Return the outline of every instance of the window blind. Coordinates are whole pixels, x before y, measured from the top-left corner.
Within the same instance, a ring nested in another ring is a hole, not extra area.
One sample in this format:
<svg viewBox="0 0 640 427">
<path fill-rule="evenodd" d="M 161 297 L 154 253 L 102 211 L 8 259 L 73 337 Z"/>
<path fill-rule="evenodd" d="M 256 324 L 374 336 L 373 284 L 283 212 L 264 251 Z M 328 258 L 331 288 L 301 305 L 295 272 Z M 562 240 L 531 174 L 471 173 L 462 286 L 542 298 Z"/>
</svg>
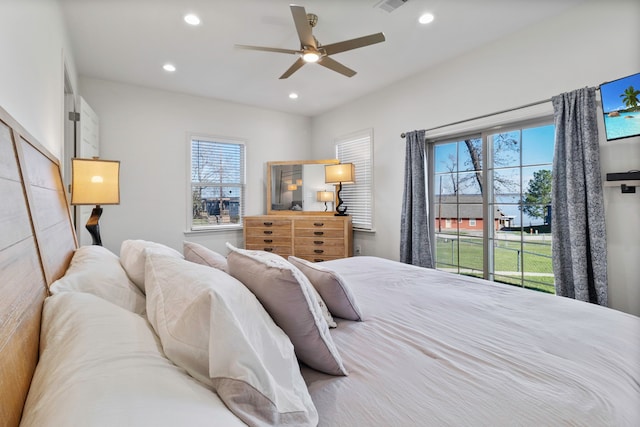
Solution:
<svg viewBox="0 0 640 427">
<path fill-rule="evenodd" d="M 336 157 L 342 163 L 353 163 L 355 166 L 355 171 L 356 177 L 355 184 L 345 184 L 342 186 L 341 197 L 348 208 L 347 213 L 352 216 L 353 227 L 357 229 L 369 230 L 373 230 L 373 221 L 372 216 L 373 208 L 372 195 L 373 179 L 372 168 L 373 164 L 372 153 L 372 130 L 367 130 L 350 136 L 338 139 L 336 145 Z"/>
</svg>

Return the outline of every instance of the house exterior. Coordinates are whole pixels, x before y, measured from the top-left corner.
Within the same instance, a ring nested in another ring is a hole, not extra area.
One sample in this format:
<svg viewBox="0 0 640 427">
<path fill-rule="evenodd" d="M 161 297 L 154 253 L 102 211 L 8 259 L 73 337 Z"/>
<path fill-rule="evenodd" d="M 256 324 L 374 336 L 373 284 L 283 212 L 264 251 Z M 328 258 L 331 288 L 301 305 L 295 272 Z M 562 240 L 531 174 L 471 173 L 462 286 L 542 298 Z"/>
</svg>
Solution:
<svg viewBox="0 0 640 427">
<path fill-rule="evenodd" d="M 470 231 L 482 231 L 484 226 L 483 214 L 482 195 L 441 195 L 436 197 L 435 204 L 435 221 L 434 228 L 436 232 L 451 232 L 457 230 L 461 232 Z M 494 210 L 493 230 L 499 230 L 504 227 L 510 227 L 513 220 L 513 216 L 507 216 L 496 206 Z"/>
</svg>

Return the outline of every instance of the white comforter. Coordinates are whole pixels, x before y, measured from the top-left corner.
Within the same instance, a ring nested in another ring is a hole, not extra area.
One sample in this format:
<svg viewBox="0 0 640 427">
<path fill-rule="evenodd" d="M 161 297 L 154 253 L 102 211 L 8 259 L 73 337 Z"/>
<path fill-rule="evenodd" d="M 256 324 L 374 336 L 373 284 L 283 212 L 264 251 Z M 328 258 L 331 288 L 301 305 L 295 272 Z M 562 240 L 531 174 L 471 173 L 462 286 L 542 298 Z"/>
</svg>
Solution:
<svg viewBox="0 0 640 427">
<path fill-rule="evenodd" d="M 334 377 L 303 367 L 303 372 L 323 426 L 540 426 L 576 425 L 585 426 L 640 426 L 640 318 L 617 311 L 565 298 L 370 257 L 357 257 L 322 263 L 343 276 L 351 287 L 365 315 L 365 322 L 339 321 L 332 334 L 350 376 Z"/>
</svg>

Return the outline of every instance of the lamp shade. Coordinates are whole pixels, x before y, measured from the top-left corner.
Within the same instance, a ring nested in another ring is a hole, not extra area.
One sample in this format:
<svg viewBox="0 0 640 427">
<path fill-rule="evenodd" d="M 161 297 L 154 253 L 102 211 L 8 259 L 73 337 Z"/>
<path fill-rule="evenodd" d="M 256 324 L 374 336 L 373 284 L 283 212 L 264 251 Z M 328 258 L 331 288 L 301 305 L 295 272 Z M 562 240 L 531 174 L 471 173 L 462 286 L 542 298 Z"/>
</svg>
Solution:
<svg viewBox="0 0 640 427">
<path fill-rule="evenodd" d="M 332 202 L 334 199 L 334 192 L 330 191 L 317 191 L 317 201 L 322 202 Z"/>
<path fill-rule="evenodd" d="M 120 161 L 114 161 L 95 159 L 82 159 L 74 158 L 72 161 L 72 184 L 71 205 L 98 205 L 119 204 L 119 171 Z"/>
<path fill-rule="evenodd" d="M 298 186 L 295 184 L 288 184 L 287 186 L 287 190 L 290 191 L 294 191 L 298 189 Z"/>
<path fill-rule="evenodd" d="M 335 184 L 342 183 L 351 184 L 355 183 L 355 165 L 351 163 L 343 163 L 345 164 L 329 165 L 325 165 L 325 183 L 331 184 Z"/>
</svg>

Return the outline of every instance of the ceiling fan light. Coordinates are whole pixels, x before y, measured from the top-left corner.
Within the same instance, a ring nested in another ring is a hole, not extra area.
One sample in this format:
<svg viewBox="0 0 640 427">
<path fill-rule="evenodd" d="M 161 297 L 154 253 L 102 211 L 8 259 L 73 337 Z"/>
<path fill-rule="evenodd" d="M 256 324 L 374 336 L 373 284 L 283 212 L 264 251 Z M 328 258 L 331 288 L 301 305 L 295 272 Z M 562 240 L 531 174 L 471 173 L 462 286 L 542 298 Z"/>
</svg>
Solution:
<svg viewBox="0 0 640 427">
<path fill-rule="evenodd" d="M 305 52 L 302 57 L 304 61 L 309 63 L 313 63 L 317 62 L 320 58 L 320 57 L 319 53 L 307 51 L 309 52 Z"/>
</svg>

